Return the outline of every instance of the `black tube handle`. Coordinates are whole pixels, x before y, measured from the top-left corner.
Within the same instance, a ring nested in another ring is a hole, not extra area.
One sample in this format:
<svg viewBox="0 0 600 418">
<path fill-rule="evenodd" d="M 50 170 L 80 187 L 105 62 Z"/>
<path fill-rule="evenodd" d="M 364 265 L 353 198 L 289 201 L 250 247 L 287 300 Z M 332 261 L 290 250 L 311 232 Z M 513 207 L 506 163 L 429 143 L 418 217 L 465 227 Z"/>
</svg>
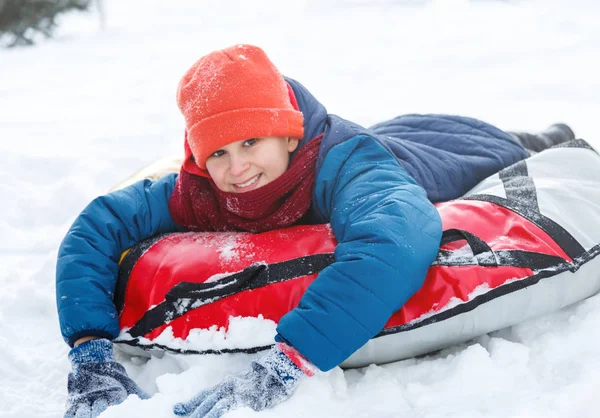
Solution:
<svg viewBox="0 0 600 418">
<path fill-rule="evenodd" d="M 495 253 L 487 243 L 477 236 L 465 230 L 457 229 L 449 229 L 445 230 L 444 229 L 440 246 L 456 241 L 465 240 L 471 249 L 475 258 L 480 266 L 498 267 L 498 261 Z"/>
<path fill-rule="evenodd" d="M 237 273 L 232 274 L 215 282 L 201 283 L 183 282 L 179 283 L 169 290 L 165 297 L 165 301 L 173 301 L 185 298 L 199 300 L 208 300 L 216 298 L 220 298 L 231 295 L 240 291 L 246 286 L 249 281 L 257 280 L 267 272 L 268 266 L 264 264 L 256 264 L 252 265 Z"/>
</svg>

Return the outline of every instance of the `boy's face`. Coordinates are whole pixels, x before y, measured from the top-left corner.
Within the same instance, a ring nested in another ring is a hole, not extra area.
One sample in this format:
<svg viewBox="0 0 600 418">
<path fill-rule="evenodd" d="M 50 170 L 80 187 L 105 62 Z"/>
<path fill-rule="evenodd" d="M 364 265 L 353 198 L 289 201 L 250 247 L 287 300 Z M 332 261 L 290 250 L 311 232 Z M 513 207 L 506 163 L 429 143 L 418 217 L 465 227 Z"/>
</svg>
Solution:
<svg viewBox="0 0 600 418">
<path fill-rule="evenodd" d="M 298 139 L 286 137 L 259 137 L 235 142 L 221 148 L 213 153 L 206 161 L 206 168 L 212 179 L 219 189 L 226 192 L 241 193 L 256 189 L 271 182 L 280 176 L 287 170 L 289 163 L 289 155 L 298 147 Z"/>
</svg>

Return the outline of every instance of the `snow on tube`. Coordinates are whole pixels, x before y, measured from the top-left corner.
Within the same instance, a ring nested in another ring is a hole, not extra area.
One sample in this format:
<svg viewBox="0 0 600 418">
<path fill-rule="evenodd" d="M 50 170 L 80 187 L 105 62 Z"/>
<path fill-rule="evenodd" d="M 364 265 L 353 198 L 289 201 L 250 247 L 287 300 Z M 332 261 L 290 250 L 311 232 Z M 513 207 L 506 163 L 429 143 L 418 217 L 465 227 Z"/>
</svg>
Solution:
<svg viewBox="0 0 600 418">
<path fill-rule="evenodd" d="M 584 140 L 576 140 L 557 148 L 547 150 L 489 177 L 460 199 L 436 205 L 443 220 L 444 234 L 438 255 L 428 272 L 424 285 L 405 305 L 390 318 L 383 330 L 343 363 L 341 367 L 359 367 L 374 363 L 380 364 L 429 353 L 570 305 L 600 291 L 600 183 L 600 157 Z M 155 237 L 132 248 L 121 261 L 115 301 L 120 313 L 121 334 L 116 342 L 123 347 L 184 353 L 255 352 L 270 347 L 278 320 L 297 305 L 304 292 L 320 271 L 334 261 L 335 239 L 328 225 L 294 227 L 257 234 L 241 233 L 177 233 Z M 242 330 L 242 337 L 223 337 L 222 332 L 237 327 Z M 238 326 L 241 317 L 269 327 Z"/>
</svg>

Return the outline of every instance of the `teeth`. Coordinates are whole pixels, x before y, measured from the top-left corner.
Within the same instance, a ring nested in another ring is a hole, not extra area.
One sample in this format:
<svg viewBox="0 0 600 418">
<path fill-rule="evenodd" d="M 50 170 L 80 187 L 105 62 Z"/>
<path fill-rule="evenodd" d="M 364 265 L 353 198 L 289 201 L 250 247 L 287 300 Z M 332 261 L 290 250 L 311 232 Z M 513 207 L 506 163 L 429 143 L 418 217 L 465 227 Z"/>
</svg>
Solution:
<svg viewBox="0 0 600 418">
<path fill-rule="evenodd" d="M 245 183 L 237 184 L 235 186 L 240 188 L 247 187 L 254 183 L 258 180 L 259 176 L 260 175 L 257 175 Z"/>
</svg>

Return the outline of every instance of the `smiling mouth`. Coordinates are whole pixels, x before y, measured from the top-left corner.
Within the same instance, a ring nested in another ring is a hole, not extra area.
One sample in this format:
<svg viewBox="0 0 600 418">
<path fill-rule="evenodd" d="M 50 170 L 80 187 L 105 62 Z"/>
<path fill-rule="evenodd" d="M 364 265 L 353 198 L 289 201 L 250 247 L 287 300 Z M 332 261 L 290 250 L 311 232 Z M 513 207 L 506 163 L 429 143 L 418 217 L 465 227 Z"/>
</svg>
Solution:
<svg viewBox="0 0 600 418">
<path fill-rule="evenodd" d="M 233 184 L 234 187 L 240 189 L 246 188 L 251 186 L 257 182 L 262 174 L 258 174 L 247 181 L 243 183 L 239 183 Z"/>
</svg>

